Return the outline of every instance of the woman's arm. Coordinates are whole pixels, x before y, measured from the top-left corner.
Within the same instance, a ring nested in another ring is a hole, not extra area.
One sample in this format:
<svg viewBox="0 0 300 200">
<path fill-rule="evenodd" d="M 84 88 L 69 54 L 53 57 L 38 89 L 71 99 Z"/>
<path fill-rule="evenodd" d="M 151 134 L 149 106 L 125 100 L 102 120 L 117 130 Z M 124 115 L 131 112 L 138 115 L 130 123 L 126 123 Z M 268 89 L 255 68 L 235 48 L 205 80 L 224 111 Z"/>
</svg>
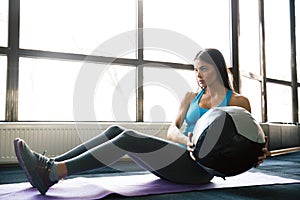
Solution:
<svg viewBox="0 0 300 200">
<path fill-rule="evenodd" d="M 189 144 L 189 140 L 188 137 L 183 134 L 180 130 L 181 127 L 184 121 L 187 111 L 192 100 L 195 98 L 196 94 L 192 92 L 188 92 L 183 99 L 180 105 L 179 111 L 174 122 L 173 121 L 169 128 L 167 134 L 167 138 L 172 141 L 182 144 L 186 145 Z"/>
<path fill-rule="evenodd" d="M 173 123 L 172 123 L 169 128 L 168 131 L 167 135 L 167 139 L 171 140 L 171 141 L 185 145 L 186 145 L 188 141 L 188 137 L 183 134 L 179 128 L 180 127 L 178 127 Z"/>
<path fill-rule="evenodd" d="M 251 108 L 249 100 L 246 97 L 236 93 L 233 93 L 231 98 L 230 101 L 229 105 L 232 106 L 237 106 L 241 107 L 245 109 L 251 113 Z"/>
</svg>

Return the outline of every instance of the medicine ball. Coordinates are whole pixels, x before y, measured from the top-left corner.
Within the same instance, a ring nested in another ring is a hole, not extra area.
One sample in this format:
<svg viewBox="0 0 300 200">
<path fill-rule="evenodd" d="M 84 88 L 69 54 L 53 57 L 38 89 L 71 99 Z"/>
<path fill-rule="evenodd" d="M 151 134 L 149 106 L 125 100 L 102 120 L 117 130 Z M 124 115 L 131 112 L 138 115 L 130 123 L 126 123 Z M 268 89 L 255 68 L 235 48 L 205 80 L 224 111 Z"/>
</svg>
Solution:
<svg viewBox="0 0 300 200">
<path fill-rule="evenodd" d="M 196 159 L 197 163 L 207 170 L 212 175 L 224 177 L 229 176 L 233 176 L 244 172 L 252 168 L 257 161 L 258 157 L 262 154 L 262 149 L 265 144 L 265 136 L 263 130 L 248 111 L 243 108 L 235 106 L 229 106 L 225 107 L 219 107 L 213 108 L 206 112 L 197 122 L 194 129 L 192 141 L 196 145 L 193 153 Z"/>
</svg>

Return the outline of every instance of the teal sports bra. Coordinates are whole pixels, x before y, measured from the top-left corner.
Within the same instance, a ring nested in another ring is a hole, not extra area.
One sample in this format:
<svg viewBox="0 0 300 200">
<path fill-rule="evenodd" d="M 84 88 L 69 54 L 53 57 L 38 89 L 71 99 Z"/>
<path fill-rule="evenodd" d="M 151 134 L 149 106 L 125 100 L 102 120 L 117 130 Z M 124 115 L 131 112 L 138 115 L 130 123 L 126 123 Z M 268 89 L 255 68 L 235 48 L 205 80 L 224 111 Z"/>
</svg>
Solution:
<svg viewBox="0 0 300 200">
<path fill-rule="evenodd" d="M 205 89 L 202 89 L 190 104 L 189 108 L 187 112 L 185 120 L 186 122 L 186 126 L 183 132 L 183 134 L 187 135 L 189 132 L 193 132 L 195 125 L 198 119 L 210 109 L 201 108 L 199 105 L 199 102 L 201 98 L 204 93 Z M 219 103 L 218 107 L 227 106 L 229 105 L 230 99 L 232 94 L 232 90 L 228 90 L 224 98 L 220 104 Z"/>
</svg>

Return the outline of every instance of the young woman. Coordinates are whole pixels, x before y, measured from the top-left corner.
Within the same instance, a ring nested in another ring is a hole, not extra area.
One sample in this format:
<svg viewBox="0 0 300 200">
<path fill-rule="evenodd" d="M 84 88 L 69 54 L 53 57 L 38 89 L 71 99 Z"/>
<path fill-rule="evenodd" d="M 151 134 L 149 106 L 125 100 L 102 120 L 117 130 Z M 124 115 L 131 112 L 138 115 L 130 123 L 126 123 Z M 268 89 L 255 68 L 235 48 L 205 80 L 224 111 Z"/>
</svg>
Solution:
<svg viewBox="0 0 300 200">
<path fill-rule="evenodd" d="M 112 126 L 97 136 L 67 152 L 54 158 L 48 158 L 31 150 L 23 139 L 15 138 L 14 143 L 17 158 L 27 177 L 30 183 L 39 190 L 41 194 L 45 194 L 50 187 L 64 177 L 92 169 L 105 167 L 117 161 L 125 155 L 127 155 L 135 162 L 142 167 L 161 178 L 174 182 L 189 184 L 200 184 L 208 182 L 214 177 L 195 162 L 192 154 L 194 145 L 191 141 L 192 133 L 197 120 L 208 110 L 213 107 L 220 106 L 240 106 L 251 112 L 251 108 L 247 98 L 234 92 L 230 86 L 226 65 L 222 54 L 217 49 L 206 49 L 201 51 L 196 55 L 194 68 L 197 82 L 200 89 L 198 93 L 190 92 L 187 93 L 181 103 L 178 114 L 174 122 L 170 126 L 167 135 L 168 140 L 163 139 L 147 135 L 131 130 L 125 129 L 119 126 Z M 262 148 L 262 154 L 254 165 L 258 166 L 266 158 L 267 148 Z M 185 120 L 187 125 L 183 132 L 179 131 Z"/>
</svg>

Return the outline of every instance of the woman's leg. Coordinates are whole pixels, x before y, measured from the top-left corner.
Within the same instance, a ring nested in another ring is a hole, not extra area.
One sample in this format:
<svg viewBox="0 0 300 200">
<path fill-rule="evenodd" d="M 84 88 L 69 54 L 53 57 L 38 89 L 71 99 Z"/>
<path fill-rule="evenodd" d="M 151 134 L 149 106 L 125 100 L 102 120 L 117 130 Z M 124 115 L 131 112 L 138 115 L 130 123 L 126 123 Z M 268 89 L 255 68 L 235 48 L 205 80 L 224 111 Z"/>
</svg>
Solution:
<svg viewBox="0 0 300 200">
<path fill-rule="evenodd" d="M 58 181 L 58 179 L 63 178 L 68 175 L 76 174 L 82 172 L 93 169 L 105 167 L 117 161 L 126 154 L 130 156 L 137 164 L 163 179 L 179 183 L 194 184 L 199 184 L 207 182 L 211 180 L 212 176 L 210 175 L 189 157 L 189 153 L 177 144 L 159 138 L 146 135 L 130 130 L 125 130 L 114 138 L 83 153 L 73 158 L 61 162 L 57 162 L 31 151 L 24 141 L 21 140 L 18 144 L 17 150 L 23 167 L 29 178 L 41 193 L 45 194 L 50 187 Z M 55 171 L 55 177 L 52 175 Z"/>
<path fill-rule="evenodd" d="M 65 165 L 68 175 L 75 174 L 85 171 L 97 168 L 101 168 L 112 164 L 117 161 L 126 154 L 140 166 L 160 177 L 167 180 L 179 183 L 198 184 L 209 182 L 213 177 L 203 169 L 194 161 L 190 157 L 188 152 L 177 144 L 169 141 L 143 134 L 130 130 L 125 130 L 124 132 L 111 140 L 96 147 L 76 157 L 63 162 Z"/>
<path fill-rule="evenodd" d="M 69 151 L 63 154 L 53 158 L 51 158 L 51 162 L 56 161 L 61 161 L 69 159 L 77 156 L 94 147 L 106 142 L 107 141 L 115 137 L 121 133 L 125 130 L 124 128 L 116 125 L 112 126 L 108 128 L 103 132 L 97 136 L 92 138 L 89 140 L 75 147 Z M 24 170 L 27 177 L 27 178 L 33 187 L 37 187 L 36 186 L 29 173 L 25 166 L 25 164 L 22 160 L 22 158 L 20 150 L 22 148 L 24 148 L 24 141 L 17 137 L 14 141 L 14 145 L 16 154 L 19 161 L 19 163 Z M 32 153 L 38 158 L 41 157 L 47 158 L 35 152 Z"/>
<path fill-rule="evenodd" d="M 125 130 L 124 128 L 116 125 L 112 126 L 111 126 L 104 131 L 98 135 L 81 144 L 77 146 L 65 153 L 53 158 L 56 161 L 63 161 L 77 156 L 85 152 L 86 151 L 95 147 L 110 140 L 115 137 L 121 133 Z"/>
<path fill-rule="evenodd" d="M 191 159 L 188 151 L 186 151 L 186 152 L 173 162 L 166 166 L 155 170 L 151 170 L 151 168 L 149 168 L 149 164 L 143 163 L 145 162 L 136 157 L 133 159 L 137 164 L 146 169 L 157 176 L 163 179 L 173 182 L 183 184 L 201 184 L 208 183 L 213 177 L 212 175 L 208 173 L 194 161 Z"/>
</svg>

